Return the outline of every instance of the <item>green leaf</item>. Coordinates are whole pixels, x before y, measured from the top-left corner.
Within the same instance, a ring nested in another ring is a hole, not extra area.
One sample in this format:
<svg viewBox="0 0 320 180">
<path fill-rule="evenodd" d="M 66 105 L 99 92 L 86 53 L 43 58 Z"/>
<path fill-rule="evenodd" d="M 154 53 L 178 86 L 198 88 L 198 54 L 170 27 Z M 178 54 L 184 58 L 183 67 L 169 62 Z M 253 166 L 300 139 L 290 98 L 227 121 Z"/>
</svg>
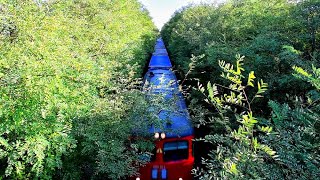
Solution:
<svg viewBox="0 0 320 180">
<path fill-rule="evenodd" d="M 247 85 L 248 86 L 254 87 L 254 84 L 253 83 L 255 78 L 256 78 L 254 74 L 254 71 L 252 71 L 249 73 Z"/>
<path fill-rule="evenodd" d="M 232 163 L 230 168 L 230 172 L 236 175 L 238 175 L 239 171 L 238 173 L 237 165 L 234 163 Z"/>
</svg>

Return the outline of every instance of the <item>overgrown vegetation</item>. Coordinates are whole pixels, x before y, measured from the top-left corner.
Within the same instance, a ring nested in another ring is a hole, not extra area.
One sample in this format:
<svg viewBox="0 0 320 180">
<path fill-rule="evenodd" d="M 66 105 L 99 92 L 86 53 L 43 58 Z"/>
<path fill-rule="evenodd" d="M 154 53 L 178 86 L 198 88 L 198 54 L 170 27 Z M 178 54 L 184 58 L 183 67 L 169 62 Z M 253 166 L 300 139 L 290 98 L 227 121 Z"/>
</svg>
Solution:
<svg viewBox="0 0 320 180">
<path fill-rule="evenodd" d="M 267 89 L 267 84 L 261 80 L 255 83 L 254 71 L 250 72 L 248 78 L 244 80 L 242 64 L 243 57 L 239 57 L 235 68 L 230 64 L 220 61 L 219 65 L 223 70 L 222 77 L 231 81 L 228 87 L 215 84 L 208 83 L 207 88 L 199 86 L 199 91 L 203 93 L 206 98 L 205 100 L 215 108 L 214 112 L 209 120 L 203 119 L 197 119 L 196 122 L 212 127 L 212 131 L 202 139 L 205 142 L 213 144 L 215 148 L 209 152 L 209 158 L 202 160 L 202 164 L 206 167 L 194 169 L 193 173 L 200 179 L 258 179 L 262 178 L 271 179 L 317 179 L 320 172 L 319 140 L 319 126 L 320 122 L 319 105 L 314 104 L 320 99 L 314 100 L 310 99 L 308 103 L 302 102 L 302 100 L 297 98 L 292 106 L 285 104 L 281 104 L 275 101 L 270 100 L 268 104 L 272 111 L 271 116 L 267 119 L 254 116 L 251 107 L 255 99 L 262 98 Z M 295 68 L 297 72 L 296 76 L 303 77 L 314 83 L 318 84 L 318 79 L 314 78 L 319 75 L 319 69 L 314 69 L 315 77 L 301 69 Z M 254 87 L 257 88 L 254 95 L 250 98 L 247 93 L 249 89 Z M 216 126 L 224 128 L 225 132 L 221 133 L 217 130 Z M 317 90 L 319 94 L 319 88 Z"/>
<path fill-rule="evenodd" d="M 295 1 L 279 0 L 262 1 L 258 0 L 232 0 L 220 5 L 209 5 L 189 6 L 177 12 L 162 30 L 162 34 L 176 68 L 181 72 L 181 76 L 188 76 L 183 82 L 184 87 L 194 86 L 193 90 L 187 89 L 190 93 L 190 109 L 196 125 L 208 132 L 200 139 L 212 145 L 208 156 L 203 156 L 202 165 L 194 170 L 194 174 L 201 179 L 318 179 L 320 172 L 319 140 L 320 126 L 319 58 L 320 46 L 319 42 L 320 18 L 320 2 L 316 0 Z M 241 55 L 233 58 L 237 54 Z"/>
<path fill-rule="evenodd" d="M 72 0 L 61 1 L 3 0 L 0 3 L 0 159 L 0 178 L 21 179 L 88 179 L 92 178 L 99 179 L 118 179 L 134 173 L 139 163 L 144 163 L 138 159 L 139 153 L 147 152 L 148 142 L 141 141 L 135 142 L 128 139 L 134 126 L 143 127 L 141 115 L 147 114 L 145 98 L 136 87 L 137 82 L 134 78 L 140 77 L 144 66 L 152 50 L 157 32 L 147 12 L 137 0 L 88 0 L 84 1 Z"/>
<path fill-rule="evenodd" d="M 199 61 L 193 74 L 197 78 L 204 82 L 210 81 L 219 82 L 223 81 L 220 75 L 220 71 L 218 67 L 218 60 L 223 60 L 234 63 L 234 55 L 240 54 L 246 57 L 244 68 L 255 71 L 257 76 L 265 80 L 269 85 L 269 90 L 266 95 L 268 98 L 281 100 L 285 100 L 285 94 L 295 95 L 308 90 L 309 86 L 298 79 L 292 76 L 292 66 L 297 65 L 303 68 L 310 68 L 312 64 L 319 64 L 319 15 L 319 2 L 316 0 L 310 0 L 299 3 L 288 3 L 287 0 L 280 0 L 262 1 L 258 0 L 250 1 L 242 0 L 233 1 L 231 0 L 227 3 L 217 7 L 213 5 L 205 5 L 182 9 L 176 13 L 174 17 L 163 27 L 162 34 L 171 56 L 178 69 L 184 73 L 188 71 L 191 55 L 198 56 L 204 54 L 206 56 Z"/>
</svg>

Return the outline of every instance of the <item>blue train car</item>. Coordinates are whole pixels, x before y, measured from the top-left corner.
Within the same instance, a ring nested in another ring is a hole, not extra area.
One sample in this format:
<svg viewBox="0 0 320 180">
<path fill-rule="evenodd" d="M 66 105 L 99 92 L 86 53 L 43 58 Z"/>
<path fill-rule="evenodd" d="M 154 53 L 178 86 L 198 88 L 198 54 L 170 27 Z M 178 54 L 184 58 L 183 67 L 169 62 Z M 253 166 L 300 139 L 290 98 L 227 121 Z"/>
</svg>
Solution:
<svg viewBox="0 0 320 180">
<path fill-rule="evenodd" d="M 166 49 L 162 39 L 158 39 L 155 45 L 155 49 L 149 64 L 147 72 L 144 77 L 144 89 L 148 94 L 161 95 L 165 100 L 173 102 L 170 108 L 161 110 L 158 114 L 159 119 L 163 122 L 163 128 L 153 126 L 149 129 L 149 133 L 153 134 L 155 139 L 154 144 L 155 142 L 156 153 L 150 162 L 145 166 L 140 168 L 140 176 L 134 178 L 137 180 L 166 180 L 164 179 L 173 180 L 188 180 L 192 179 L 191 170 L 194 164 L 193 147 L 194 130 L 190 120 L 185 101 L 183 96 L 179 89 L 176 76 L 172 70 L 172 65 Z"/>
</svg>

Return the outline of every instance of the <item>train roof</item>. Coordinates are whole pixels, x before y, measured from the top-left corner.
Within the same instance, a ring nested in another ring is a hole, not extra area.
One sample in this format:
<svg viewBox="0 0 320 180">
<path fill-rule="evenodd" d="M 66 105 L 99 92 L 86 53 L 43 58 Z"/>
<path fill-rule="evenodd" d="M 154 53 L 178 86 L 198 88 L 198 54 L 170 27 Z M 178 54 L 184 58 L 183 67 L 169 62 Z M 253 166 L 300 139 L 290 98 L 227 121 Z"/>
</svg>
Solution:
<svg viewBox="0 0 320 180">
<path fill-rule="evenodd" d="M 157 98 L 162 96 L 164 99 L 164 106 L 168 106 L 160 111 L 160 112 L 153 109 L 156 107 L 150 106 L 148 109 L 157 113 L 157 117 L 164 123 L 162 128 L 152 125 L 148 132 L 152 134 L 157 132 L 160 133 L 165 131 L 167 138 L 173 138 L 193 135 L 194 131 L 183 95 L 179 90 L 179 86 L 177 82 L 177 79 L 173 71 L 171 70 L 172 66 L 168 53 L 163 42 L 161 38 L 159 38 L 156 43 L 154 52 L 152 56 L 149 64 L 149 68 L 148 72 L 144 75 L 144 84 L 143 89 L 147 94 L 147 98 Z M 165 130 L 161 129 L 164 128 Z"/>
<path fill-rule="evenodd" d="M 171 68 L 172 66 L 171 62 L 170 61 L 169 56 L 152 56 L 152 57 L 149 64 L 149 68 Z"/>
<path fill-rule="evenodd" d="M 159 89 L 178 88 L 178 84 L 177 84 L 175 75 L 174 74 L 171 70 L 167 69 L 150 69 L 146 74 L 144 78 L 144 87 L 149 88 L 152 86 L 153 89 Z"/>
<path fill-rule="evenodd" d="M 193 135 L 193 130 L 188 113 L 186 104 L 184 98 L 182 94 L 179 90 L 179 87 L 176 81 L 176 77 L 172 71 L 168 69 L 150 69 L 146 74 L 144 78 L 145 79 L 144 86 L 144 90 L 148 92 L 148 98 L 159 98 L 156 95 L 162 96 L 167 104 L 166 105 L 171 107 L 174 111 L 168 111 L 162 110 L 157 116 L 166 124 L 170 121 L 170 127 L 166 127 L 167 138 L 171 138 Z M 152 126 L 149 131 L 150 133 L 161 132 L 161 128 L 156 128 Z"/>
<path fill-rule="evenodd" d="M 161 120 L 165 122 L 166 133 L 166 137 L 168 138 L 172 138 L 188 136 L 193 135 L 194 131 L 193 127 L 191 123 L 190 118 L 187 112 L 185 111 L 174 111 L 176 112 L 162 110 L 158 115 L 158 116 Z M 164 132 L 159 128 L 155 128 L 154 126 L 150 128 L 150 132 L 153 133 L 157 132 L 159 133 Z"/>
<path fill-rule="evenodd" d="M 166 49 L 161 49 L 160 47 L 159 49 L 155 49 L 155 52 L 154 50 L 153 56 L 168 56 L 168 53 Z"/>
<path fill-rule="evenodd" d="M 162 90 L 152 90 L 150 94 L 148 95 L 150 99 L 151 98 L 156 98 L 159 96 L 152 96 L 152 94 L 155 95 L 161 95 L 164 99 L 166 103 L 169 103 L 166 105 L 169 105 L 175 108 L 175 110 L 179 111 L 180 112 L 187 112 L 187 107 L 185 102 L 184 99 L 183 94 L 182 96 L 181 92 L 166 90 L 168 91 Z"/>
</svg>

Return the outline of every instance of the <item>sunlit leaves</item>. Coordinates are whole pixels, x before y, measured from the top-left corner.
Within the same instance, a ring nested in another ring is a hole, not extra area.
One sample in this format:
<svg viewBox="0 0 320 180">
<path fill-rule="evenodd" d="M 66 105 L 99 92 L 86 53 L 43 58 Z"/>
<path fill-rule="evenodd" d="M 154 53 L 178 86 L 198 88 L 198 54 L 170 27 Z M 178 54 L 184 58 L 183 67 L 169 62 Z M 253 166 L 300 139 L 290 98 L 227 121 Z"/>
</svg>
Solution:
<svg viewBox="0 0 320 180">
<path fill-rule="evenodd" d="M 271 133 L 273 128 L 268 126 L 262 126 L 261 128 L 260 126 L 260 130 L 265 133 Z"/>
<path fill-rule="evenodd" d="M 130 134 L 131 126 L 127 120 L 123 127 L 112 125 L 123 122 L 128 115 L 134 103 L 129 100 L 124 103 L 124 96 L 129 96 L 133 88 L 129 84 L 141 73 L 147 57 L 152 50 L 156 34 L 155 28 L 147 12 L 141 10 L 141 5 L 137 0 L 122 1 L 97 0 L 79 1 L 35 1 L 31 0 L 21 1 L 4 1 L 0 2 L 0 120 L 0 160 L 1 166 L 0 176 L 13 179 L 50 179 L 54 177 L 58 179 L 67 174 L 74 179 L 81 179 L 78 175 L 82 173 L 81 163 L 95 162 L 109 159 L 108 153 L 98 157 L 96 153 L 112 146 L 101 140 L 107 136 L 94 136 L 100 133 L 96 127 L 100 125 L 116 134 L 122 133 L 122 136 L 109 136 L 107 140 L 115 140 L 119 142 L 113 146 L 115 150 L 106 152 L 116 152 L 120 155 L 125 147 L 124 143 Z M 96 132 L 87 132 L 91 135 L 81 139 L 74 131 L 80 123 L 78 120 L 95 116 L 96 123 L 87 125 L 86 129 L 95 128 Z M 119 169 L 109 169 L 108 175 L 112 178 L 117 172 L 121 171 L 121 176 L 133 173 L 136 168 L 126 171 L 125 168 L 120 169 L 120 163 L 124 168 L 137 157 L 133 155 L 131 159 L 120 156 L 130 162 L 124 163 L 119 159 Z M 79 147 L 91 149 L 90 159 L 85 159 Z M 100 142 L 99 147 L 91 141 L 92 138 Z M 96 164 L 92 163 L 91 167 L 100 172 Z M 70 160 L 74 156 L 78 156 L 76 161 Z M 100 119 L 103 114 L 108 118 Z M 137 95 L 130 99 L 139 99 Z M 92 171 L 88 176 L 94 176 Z M 68 160 L 62 162 L 63 158 Z"/>
<path fill-rule="evenodd" d="M 312 73 L 314 74 L 311 74 L 306 71 L 302 68 L 301 67 L 293 66 L 293 68 L 295 72 L 295 76 L 300 78 L 309 82 L 319 90 L 320 88 L 320 68 L 316 68 L 313 64 L 312 69 Z"/>
<path fill-rule="evenodd" d="M 239 174 L 237 167 L 237 165 L 229 159 L 226 159 L 224 162 L 224 168 L 232 174 L 237 175 Z"/>
<path fill-rule="evenodd" d="M 277 151 L 272 150 L 269 146 L 264 145 L 260 145 L 262 146 L 258 147 L 270 156 L 275 156 L 276 152 Z"/>
<path fill-rule="evenodd" d="M 211 82 L 208 82 L 207 87 L 208 92 L 208 96 L 212 102 L 212 100 L 213 100 L 215 96 L 219 94 L 217 88 L 217 86 L 216 85 L 212 85 Z M 204 92 L 203 88 L 199 89 L 202 91 L 200 92 Z"/>
<path fill-rule="evenodd" d="M 217 135 L 213 136 L 207 135 L 205 141 L 215 144 L 226 143 L 225 141 L 217 141 L 216 136 L 223 138 L 229 137 L 233 143 L 228 142 L 228 146 L 224 148 L 232 152 L 232 153 L 213 151 L 216 153 L 225 158 L 226 159 L 221 158 L 213 159 L 214 163 L 222 163 L 223 168 L 220 172 L 220 176 L 224 178 L 229 177 L 228 174 L 236 177 L 240 177 L 244 174 L 249 173 L 244 169 L 239 169 L 236 167 L 251 162 L 258 161 L 258 156 L 262 151 L 273 159 L 276 152 L 267 145 L 263 143 L 254 135 L 257 131 L 258 128 L 268 136 L 272 131 L 272 127 L 266 126 L 261 127 L 257 126 L 258 122 L 258 118 L 254 117 L 251 107 L 252 101 L 257 97 L 262 97 L 262 94 L 266 92 L 268 85 L 261 80 L 257 82 L 257 92 L 250 102 L 248 98 L 246 90 L 250 87 L 254 87 L 255 79 L 256 78 L 253 72 L 249 72 L 247 84 L 242 84 L 244 76 L 242 74 L 243 70 L 242 65 L 243 57 L 238 56 L 236 68 L 231 64 L 220 60 L 219 64 L 222 70 L 222 77 L 230 81 L 230 85 L 227 87 L 217 84 L 212 85 L 209 81 L 206 88 L 208 95 L 206 95 L 205 88 L 198 84 L 201 93 L 208 97 L 207 102 L 216 108 L 219 113 L 220 117 L 213 117 L 212 120 L 217 121 L 220 119 L 224 119 L 229 116 L 226 112 L 232 111 L 235 115 L 240 125 L 229 134 L 226 135 L 226 137 Z M 236 112 L 239 107 L 243 109 L 239 116 Z M 213 174 L 213 172 L 205 172 L 203 177 L 207 175 Z M 203 163 L 209 167 L 213 164 L 208 162 Z M 218 87 L 224 90 L 224 93 L 220 93 Z M 229 160 L 233 158 L 233 161 Z"/>
<path fill-rule="evenodd" d="M 299 74 L 305 77 L 311 77 L 312 75 L 307 72 L 303 69 L 301 67 L 293 66 L 293 69 Z"/>
<path fill-rule="evenodd" d="M 255 78 L 256 78 L 253 71 L 252 70 L 249 74 L 248 79 L 247 86 L 251 86 L 254 87 L 254 84 L 253 83 Z"/>
<path fill-rule="evenodd" d="M 260 98 L 264 96 L 261 96 L 268 90 L 267 87 L 268 89 L 268 84 L 263 82 L 262 78 L 260 81 L 260 82 L 257 83 L 258 90 L 254 97 Z"/>
<path fill-rule="evenodd" d="M 250 112 L 246 115 L 243 115 L 241 121 L 240 119 L 240 123 L 244 125 L 244 126 L 249 128 L 253 128 L 258 121 L 257 120 L 257 119 L 252 116 L 252 112 Z"/>
<path fill-rule="evenodd" d="M 243 62 L 244 56 L 237 55 L 236 67 L 234 69 L 234 67 L 231 63 L 227 63 L 224 61 L 219 61 L 219 66 L 223 69 L 223 73 L 221 75 L 222 77 L 227 79 L 231 81 L 235 84 L 240 85 L 242 82 L 242 78 L 243 78 L 242 74 L 241 74 L 244 70 L 242 66 L 243 66 Z"/>
<path fill-rule="evenodd" d="M 243 86 L 244 77 L 241 73 L 245 70 L 242 67 L 243 64 L 241 63 L 245 58 L 237 54 L 238 59 L 237 60 L 237 64 L 235 68 L 231 63 L 227 63 L 224 61 L 219 61 L 219 65 L 222 70 L 221 76 L 230 81 L 231 82 L 228 87 L 223 86 L 214 84 L 213 86 L 209 81 L 207 85 L 208 96 L 210 101 L 217 106 L 223 107 L 222 103 L 231 104 L 238 105 L 238 106 L 246 108 L 251 112 L 251 103 L 257 98 L 264 97 L 262 96 L 267 90 L 268 84 L 264 83 L 262 79 L 257 82 L 257 90 L 255 94 L 251 100 L 246 94 L 246 88 L 251 87 L 255 87 L 254 83 L 256 78 L 253 71 L 250 72 L 247 79 L 247 84 Z M 217 86 L 221 87 L 222 89 L 229 90 L 229 92 L 218 98 L 216 97 L 219 93 Z M 198 85 L 201 92 L 204 93 L 204 87 Z M 230 106 L 224 105 L 225 108 Z"/>
<path fill-rule="evenodd" d="M 283 48 L 284 49 L 291 53 L 299 55 L 301 54 L 301 51 L 296 50 L 294 47 L 286 45 L 284 45 Z"/>
</svg>

